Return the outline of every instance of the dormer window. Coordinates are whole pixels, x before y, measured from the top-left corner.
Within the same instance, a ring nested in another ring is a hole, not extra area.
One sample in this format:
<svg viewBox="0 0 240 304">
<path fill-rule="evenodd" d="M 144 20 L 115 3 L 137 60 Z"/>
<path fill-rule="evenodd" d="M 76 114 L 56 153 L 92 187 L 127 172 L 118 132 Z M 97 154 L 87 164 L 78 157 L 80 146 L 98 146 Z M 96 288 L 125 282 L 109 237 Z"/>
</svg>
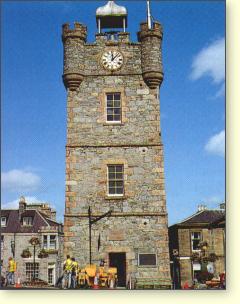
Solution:
<svg viewBox="0 0 240 304">
<path fill-rule="evenodd" d="M 32 226 L 33 220 L 33 218 L 31 217 L 23 217 L 23 226 Z"/>
<path fill-rule="evenodd" d="M 6 227 L 7 219 L 6 217 L 1 217 L 1 227 Z"/>
</svg>

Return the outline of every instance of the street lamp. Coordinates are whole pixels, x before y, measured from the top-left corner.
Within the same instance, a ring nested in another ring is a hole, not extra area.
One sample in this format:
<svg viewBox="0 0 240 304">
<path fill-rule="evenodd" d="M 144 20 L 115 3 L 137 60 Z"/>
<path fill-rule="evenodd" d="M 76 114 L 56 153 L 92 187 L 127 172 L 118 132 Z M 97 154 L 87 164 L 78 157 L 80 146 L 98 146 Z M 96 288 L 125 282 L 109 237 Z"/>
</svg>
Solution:
<svg viewBox="0 0 240 304">
<path fill-rule="evenodd" d="M 15 259 L 15 241 L 13 240 L 11 240 L 11 249 L 13 258 Z"/>
<path fill-rule="evenodd" d="M 97 217 L 96 216 L 92 217 L 91 209 L 90 205 L 88 209 L 89 226 L 89 262 L 91 266 L 92 258 L 92 252 L 91 237 L 91 233 L 92 225 L 102 219 L 110 215 L 111 215 L 112 211 L 113 210 L 110 210 L 102 215 Z"/>
<path fill-rule="evenodd" d="M 35 262 L 36 252 L 36 246 L 40 244 L 40 240 L 36 237 L 34 237 L 30 239 L 29 243 L 32 245 L 33 245 L 34 250 L 33 259 L 33 282 L 35 279 L 35 275 L 36 277 L 35 272 L 36 272 L 35 270 L 36 266 L 35 268 L 36 264 Z"/>
</svg>

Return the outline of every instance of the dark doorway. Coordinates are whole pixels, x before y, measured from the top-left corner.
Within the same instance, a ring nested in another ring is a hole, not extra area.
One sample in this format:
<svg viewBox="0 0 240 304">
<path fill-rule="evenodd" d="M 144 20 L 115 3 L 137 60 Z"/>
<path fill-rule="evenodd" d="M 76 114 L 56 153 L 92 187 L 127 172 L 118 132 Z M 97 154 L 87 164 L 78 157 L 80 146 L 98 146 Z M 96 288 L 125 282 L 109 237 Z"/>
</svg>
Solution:
<svg viewBox="0 0 240 304">
<path fill-rule="evenodd" d="M 118 253 L 109 253 L 109 266 L 111 267 L 115 267 L 117 268 L 118 284 L 119 287 L 125 287 L 126 285 L 126 254 L 125 252 L 122 252 Z"/>
</svg>

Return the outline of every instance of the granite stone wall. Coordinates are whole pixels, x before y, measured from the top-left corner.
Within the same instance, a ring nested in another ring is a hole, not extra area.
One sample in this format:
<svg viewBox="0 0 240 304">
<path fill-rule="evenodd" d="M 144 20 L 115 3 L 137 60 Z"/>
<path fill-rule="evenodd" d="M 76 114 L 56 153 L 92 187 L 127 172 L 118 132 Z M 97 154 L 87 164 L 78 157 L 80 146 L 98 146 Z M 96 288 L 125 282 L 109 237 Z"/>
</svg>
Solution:
<svg viewBox="0 0 240 304">
<path fill-rule="evenodd" d="M 64 239 L 65 255 L 69 253 L 75 256 L 83 267 L 89 262 L 88 206 L 92 209 L 93 215 L 98 216 L 112 209 L 112 214 L 93 225 L 92 236 L 92 260 L 98 264 L 102 257 L 109 263 L 108 256 L 110 252 L 126 252 L 126 267 L 127 275 L 131 273 L 135 277 L 159 277 L 170 278 L 166 200 L 164 178 L 164 169 L 163 148 L 160 130 L 160 115 L 159 92 L 158 86 L 153 87 L 148 85 L 143 76 L 142 64 L 143 56 L 141 43 L 131 43 L 128 33 L 120 33 L 117 41 L 108 41 L 105 34 L 97 34 L 95 43 L 84 43 L 84 75 L 77 88 L 69 87 L 67 101 L 67 134 L 66 157 L 66 192 L 64 232 Z M 108 164 L 120 164 L 124 166 L 124 195 L 120 197 L 110 197 L 107 192 L 107 168 Z M 106 95 L 110 92 L 121 92 L 122 110 L 122 119 L 120 123 L 110 123 L 106 121 Z M 104 51 L 109 49 L 118 50 L 123 54 L 124 62 L 122 68 L 114 72 L 105 70 L 101 63 L 101 57 Z M 138 253 L 157 253 L 157 265 L 153 267 L 143 267 L 138 265 Z M 75 45 L 70 43 L 64 45 L 67 64 L 75 74 L 76 70 L 69 62 Z M 160 41 L 153 36 L 151 47 L 155 46 L 156 58 L 148 58 L 149 61 L 159 60 Z M 100 233 L 101 245 L 98 251 L 97 244 Z M 160 66 L 156 66 L 156 72 L 160 72 Z M 154 50 L 149 55 L 153 56 Z M 79 60 L 83 58 L 81 53 Z"/>
</svg>

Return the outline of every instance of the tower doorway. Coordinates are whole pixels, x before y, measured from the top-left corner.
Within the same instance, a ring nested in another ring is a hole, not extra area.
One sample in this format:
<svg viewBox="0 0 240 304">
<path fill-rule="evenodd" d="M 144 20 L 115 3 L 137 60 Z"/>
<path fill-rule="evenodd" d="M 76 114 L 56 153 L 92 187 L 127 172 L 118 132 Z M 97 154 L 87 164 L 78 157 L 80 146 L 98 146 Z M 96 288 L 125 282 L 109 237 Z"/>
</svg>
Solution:
<svg viewBox="0 0 240 304">
<path fill-rule="evenodd" d="M 118 253 L 109 253 L 109 266 L 111 267 L 115 267 L 117 268 L 118 284 L 119 287 L 126 287 L 126 253 L 124 252 L 120 252 Z"/>
</svg>

